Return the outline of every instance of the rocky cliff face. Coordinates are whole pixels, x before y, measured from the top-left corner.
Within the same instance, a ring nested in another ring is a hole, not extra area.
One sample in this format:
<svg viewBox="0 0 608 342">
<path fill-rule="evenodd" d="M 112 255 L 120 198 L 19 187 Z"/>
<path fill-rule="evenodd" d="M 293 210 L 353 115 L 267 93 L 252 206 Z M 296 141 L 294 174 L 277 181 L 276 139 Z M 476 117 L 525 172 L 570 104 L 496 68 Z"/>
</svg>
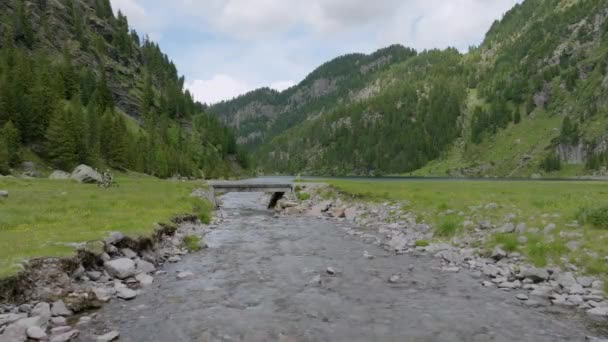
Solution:
<svg viewBox="0 0 608 342">
<path fill-rule="evenodd" d="M 138 117 L 140 100 L 138 94 L 143 82 L 141 75 L 142 61 L 142 54 L 139 47 L 133 44 L 128 55 L 120 54 L 113 43 L 117 38 L 116 26 L 112 24 L 113 17 L 104 18 L 100 17 L 97 6 L 105 1 L 87 0 L 23 0 L 35 35 L 35 42 L 32 49 L 40 49 L 60 56 L 66 48 L 72 56 L 75 65 L 88 67 L 98 75 L 105 69 L 106 74 L 114 76 L 107 79 L 116 106 L 131 117 Z M 0 12 L 5 19 L 0 19 L 0 33 L 3 37 L 7 28 L 3 21 L 17 16 L 17 0 L 0 0 Z M 78 17 L 81 21 L 85 39 L 78 39 L 74 26 L 74 19 L 73 15 Z M 75 14 L 71 14 L 72 8 L 76 10 Z"/>
</svg>

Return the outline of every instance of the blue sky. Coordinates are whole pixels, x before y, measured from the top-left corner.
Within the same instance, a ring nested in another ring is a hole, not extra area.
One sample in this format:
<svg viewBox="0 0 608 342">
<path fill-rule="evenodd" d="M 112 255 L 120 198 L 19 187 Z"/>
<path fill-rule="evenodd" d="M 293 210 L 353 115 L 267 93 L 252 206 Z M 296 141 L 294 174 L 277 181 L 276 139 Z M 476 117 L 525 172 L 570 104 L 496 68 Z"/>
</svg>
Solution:
<svg viewBox="0 0 608 342">
<path fill-rule="evenodd" d="M 142 34 L 148 34 L 152 40 L 157 41 L 185 76 L 187 86 L 199 101 L 211 103 L 230 98 L 259 87 L 268 86 L 281 90 L 300 81 L 317 66 L 339 55 L 354 52 L 368 53 L 395 43 L 420 49 L 456 47 L 465 52 L 469 46 L 478 44 L 493 21 L 499 18 L 519 0 L 270 0 L 111 0 L 115 11 L 119 9 L 127 16 L 132 27 Z"/>
</svg>

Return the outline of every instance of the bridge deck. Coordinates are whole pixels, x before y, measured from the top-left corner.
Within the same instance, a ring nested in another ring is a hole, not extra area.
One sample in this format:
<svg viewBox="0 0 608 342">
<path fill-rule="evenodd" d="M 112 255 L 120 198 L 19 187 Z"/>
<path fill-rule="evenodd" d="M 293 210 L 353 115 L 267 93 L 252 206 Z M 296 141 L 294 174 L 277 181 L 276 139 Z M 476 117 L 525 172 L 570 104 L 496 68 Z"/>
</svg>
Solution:
<svg viewBox="0 0 608 342">
<path fill-rule="evenodd" d="M 209 186 L 216 192 L 291 192 L 293 189 L 293 185 L 289 183 L 270 183 L 238 182 L 209 182 Z"/>
</svg>

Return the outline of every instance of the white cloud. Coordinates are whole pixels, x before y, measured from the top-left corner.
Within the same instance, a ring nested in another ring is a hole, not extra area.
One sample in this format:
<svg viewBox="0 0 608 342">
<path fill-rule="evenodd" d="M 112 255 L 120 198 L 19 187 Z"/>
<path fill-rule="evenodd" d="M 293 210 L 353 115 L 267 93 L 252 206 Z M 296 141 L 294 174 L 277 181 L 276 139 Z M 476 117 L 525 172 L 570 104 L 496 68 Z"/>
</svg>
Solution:
<svg viewBox="0 0 608 342">
<path fill-rule="evenodd" d="M 296 83 L 293 81 L 289 81 L 278 81 L 272 82 L 269 87 L 278 91 L 282 91 L 287 89 L 295 85 Z"/>
<path fill-rule="evenodd" d="M 215 102 L 232 97 L 260 86 L 268 86 L 281 90 L 294 84 L 292 80 L 299 81 L 320 64 L 340 55 L 353 52 L 369 52 L 397 43 L 418 49 L 457 47 L 462 51 L 471 45 L 479 44 L 492 22 L 520 0 L 259 0 L 111 0 L 115 9 L 119 9 L 127 15 L 131 24 L 141 33 L 149 33 L 153 39 L 158 39 L 162 49 L 176 62 L 179 70 L 185 74 L 190 89 L 200 101 Z"/>
<path fill-rule="evenodd" d="M 225 74 L 218 74 L 207 80 L 195 80 L 186 84 L 186 88 L 190 90 L 196 100 L 205 103 L 211 104 L 219 102 L 222 100 L 230 99 L 253 89 L 254 88 L 244 82 Z"/>
</svg>

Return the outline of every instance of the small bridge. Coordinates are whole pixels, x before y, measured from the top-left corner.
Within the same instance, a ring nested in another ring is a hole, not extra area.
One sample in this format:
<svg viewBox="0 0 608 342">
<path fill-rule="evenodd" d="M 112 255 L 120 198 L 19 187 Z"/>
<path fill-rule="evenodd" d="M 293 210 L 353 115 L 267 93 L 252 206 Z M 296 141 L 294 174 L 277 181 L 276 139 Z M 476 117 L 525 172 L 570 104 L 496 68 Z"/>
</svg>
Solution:
<svg viewBox="0 0 608 342">
<path fill-rule="evenodd" d="M 213 196 L 212 196 L 215 202 L 215 194 L 219 193 L 240 192 L 255 192 L 274 193 L 268 206 L 269 209 L 273 209 L 279 200 L 283 197 L 285 193 L 293 191 L 293 185 L 289 183 L 275 183 L 253 182 L 238 182 L 217 181 L 208 183 Z M 217 201 L 213 204 L 217 207 Z"/>
</svg>

